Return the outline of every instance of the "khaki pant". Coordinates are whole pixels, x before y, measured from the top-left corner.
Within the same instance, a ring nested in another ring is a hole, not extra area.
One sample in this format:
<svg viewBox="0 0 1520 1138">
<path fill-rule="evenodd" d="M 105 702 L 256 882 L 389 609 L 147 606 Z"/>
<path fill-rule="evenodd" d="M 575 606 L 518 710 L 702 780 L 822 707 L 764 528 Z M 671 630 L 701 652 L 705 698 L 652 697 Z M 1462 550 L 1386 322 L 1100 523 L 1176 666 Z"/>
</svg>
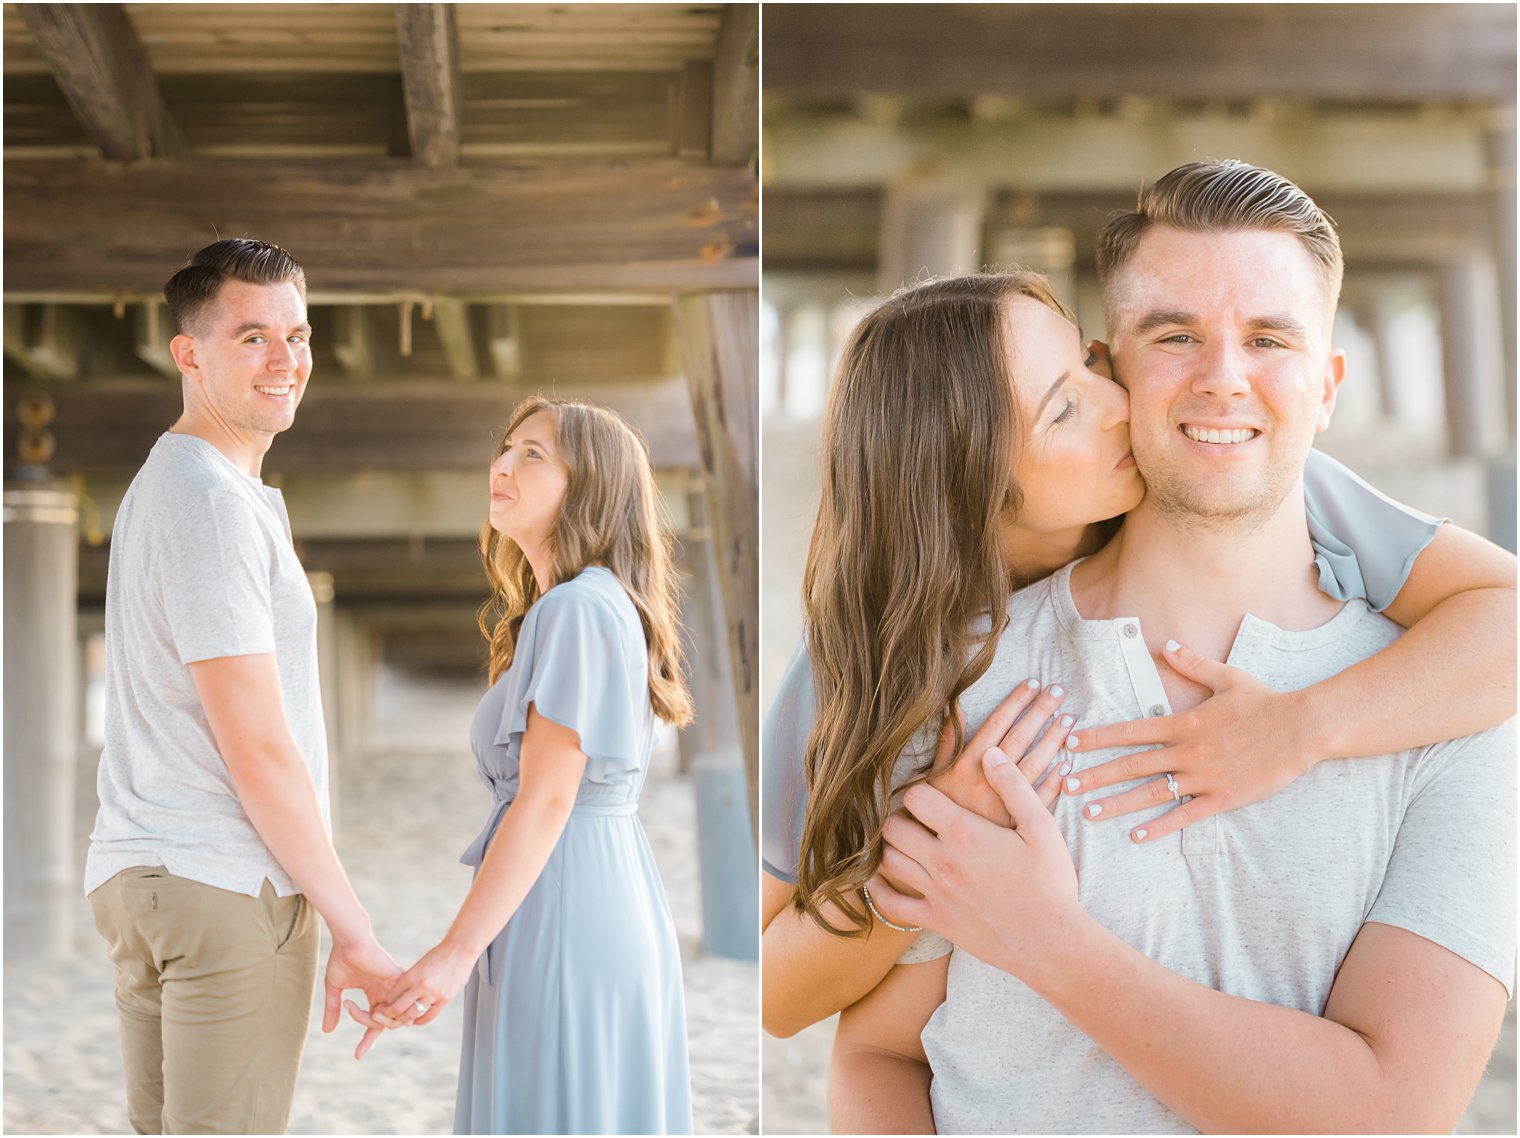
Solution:
<svg viewBox="0 0 1520 1138">
<path fill-rule="evenodd" d="M 124 870 L 89 895 L 96 926 L 109 945 L 115 971 L 129 1116 L 136 1133 L 283 1133 L 287 1124 L 301 1052 L 307 1033 L 316 976 L 319 934 L 315 913 L 300 894 L 280 899 L 267 879 L 257 899 L 168 874 L 163 868 L 143 867 Z"/>
</svg>

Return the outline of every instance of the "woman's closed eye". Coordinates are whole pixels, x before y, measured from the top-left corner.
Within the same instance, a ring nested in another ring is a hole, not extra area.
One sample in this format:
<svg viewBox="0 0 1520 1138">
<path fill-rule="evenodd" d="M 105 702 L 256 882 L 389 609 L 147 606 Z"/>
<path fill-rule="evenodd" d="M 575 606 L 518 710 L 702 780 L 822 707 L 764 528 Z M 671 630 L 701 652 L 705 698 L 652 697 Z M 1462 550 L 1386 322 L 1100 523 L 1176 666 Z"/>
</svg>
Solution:
<svg viewBox="0 0 1520 1138">
<path fill-rule="evenodd" d="M 1053 424 L 1060 424 L 1064 423 L 1073 417 L 1077 409 L 1075 402 L 1068 397 L 1065 408 L 1053 419 Z"/>
</svg>

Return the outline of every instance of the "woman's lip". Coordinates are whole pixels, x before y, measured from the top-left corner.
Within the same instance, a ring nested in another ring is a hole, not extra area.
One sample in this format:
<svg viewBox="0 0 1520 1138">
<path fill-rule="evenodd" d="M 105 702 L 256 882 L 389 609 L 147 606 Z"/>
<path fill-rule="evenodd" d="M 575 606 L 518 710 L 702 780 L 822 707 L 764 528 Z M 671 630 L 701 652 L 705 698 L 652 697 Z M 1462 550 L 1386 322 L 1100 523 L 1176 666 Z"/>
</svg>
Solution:
<svg viewBox="0 0 1520 1138">
<path fill-rule="evenodd" d="M 1134 466 L 1133 453 L 1127 453 L 1116 465 L 1114 469 L 1125 469 Z"/>
</svg>

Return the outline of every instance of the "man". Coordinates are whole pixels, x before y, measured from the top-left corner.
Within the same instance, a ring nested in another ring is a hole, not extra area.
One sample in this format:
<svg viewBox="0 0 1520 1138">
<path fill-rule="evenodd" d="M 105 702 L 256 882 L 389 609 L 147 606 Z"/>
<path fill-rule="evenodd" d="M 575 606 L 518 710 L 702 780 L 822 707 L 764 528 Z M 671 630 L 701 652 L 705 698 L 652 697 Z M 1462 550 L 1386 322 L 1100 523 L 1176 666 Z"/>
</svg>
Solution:
<svg viewBox="0 0 1520 1138">
<path fill-rule="evenodd" d="M 104 748 L 98 776 L 100 807 L 86 863 L 85 889 L 115 967 L 130 1122 L 138 1133 L 278 1133 L 286 1127 L 313 994 L 319 939 L 314 908 L 332 932 L 324 1031 L 336 1027 L 342 990 L 354 986 L 377 998 L 400 970 L 379 945 L 331 845 L 327 798 L 327 756 L 318 681 L 315 602 L 295 553 L 280 492 L 260 482 L 261 463 L 276 434 L 290 428 L 312 369 L 303 270 L 283 249 L 258 241 L 230 238 L 203 248 L 164 290 L 178 332 L 169 345 L 182 375 L 183 415 L 157 442 L 123 499 L 112 534 L 106 607 L 107 693 Z"/>
<path fill-rule="evenodd" d="M 1356 1131 L 1452 1130 L 1489 1058 L 1515 971 L 1513 723 L 1490 732 L 1413 751 L 1321 764 L 1271 798 L 1156 841 L 1132 842 L 1128 827 L 1085 825 L 1068 797 L 1051 817 L 1017 769 L 994 749 L 983 760 L 1015 823 L 1006 830 L 960 808 L 927 784 L 910 789 L 872 893 L 888 920 L 932 927 L 966 952 L 895 969 L 878 992 L 844 1014 L 836 1056 L 848 1128 L 999 1132 Z M 974 723 L 1019 676 L 1067 675 L 1087 722 L 1182 711 L 1207 693 L 1164 664 L 1162 630 L 1283 690 L 1301 688 L 1377 652 L 1398 630 L 1357 600 L 1340 607 L 1314 587 L 1301 472 L 1314 434 L 1328 426 L 1345 360 L 1329 339 L 1341 273 L 1340 247 L 1328 220 L 1296 186 L 1271 173 L 1228 161 L 1179 167 L 1146 192 L 1136 213 L 1116 217 L 1101 240 L 1100 265 L 1115 368 L 1130 389 L 1132 449 L 1150 489 L 1112 543 L 1095 556 L 1017 595 L 995 664 L 962 703 Z M 1152 798 L 1169 809 L 1185 787 Z"/>
</svg>

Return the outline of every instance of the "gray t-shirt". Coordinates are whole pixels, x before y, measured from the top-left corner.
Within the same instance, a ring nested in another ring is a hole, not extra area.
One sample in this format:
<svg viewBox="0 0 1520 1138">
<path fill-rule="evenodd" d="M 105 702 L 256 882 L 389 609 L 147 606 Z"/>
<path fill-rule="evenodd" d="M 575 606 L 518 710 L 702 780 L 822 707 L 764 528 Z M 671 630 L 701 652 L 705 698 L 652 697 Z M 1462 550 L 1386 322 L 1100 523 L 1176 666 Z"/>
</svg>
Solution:
<svg viewBox="0 0 1520 1138">
<path fill-rule="evenodd" d="M 1364 598 L 1373 611 L 1381 612 L 1397 597 L 1419 553 L 1432 541 L 1442 521 L 1390 499 L 1328 455 L 1311 450 L 1304 470 L 1304 499 L 1320 589 L 1336 599 Z M 804 764 L 806 747 L 814 716 L 814 692 L 811 672 L 804 648 L 800 644 L 786 671 L 763 727 L 762 829 L 761 852 L 763 869 L 771 875 L 794 885 L 807 798 Z M 934 750 L 931 744 L 926 753 L 911 748 L 899 763 L 899 781 L 905 781 Z M 1065 682 L 1061 675 L 1042 676 L 1046 682 Z"/>
<path fill-rule="evenodd" d="M 1229 994 L 1321 1015 L 1340 963 L 1364 921 L 1407 929 L 1450 950 L 1510 986 L 1515 968 L 1515 742 L 1512 721 L 1488 732 L 1416 750 L 1318 765 L 1274 796 L 1137 847 L 1128 832 L 1172 804 L 1127 816 L 1123 825 L 1085 822 L 1077 799 L 1059 798 L 1054 814 L 1074 858 L 1083 909 L 1134 948 L 1182 976 Z M 933 1075 L 931 1096 L 940 1133 L 1187 1133 L 1194 1129 L 1153 1096 L 1062 1015 L 1014 977 L 956 949 L 950 956 L 946 997 L 921 1034 Z M 961 698 L 968 725 L 975 728 L 1016 683 L 1030 675 L 1063 677 L 1069 689 L 1067 704 L 1090 723 L 1169 713 L 1169 704 L 1137 618 L 1083 620 L 1071 599 L 1070 567 L 1014 596 L 993 664 Z M 1227 660 L 1281 691 L 1311 685 L 1377 652 L 1398 636 L 1398 627 L 1352 599 L 1326 624 L 1308 631 L 1285 631 L 1247 614 Z M 1083 766 L 1101 764 L 1127 747 L 1076 756 Z"/>
<path fill-rule="evenodd" d="M 188 665 L 213 658 L 269 653 L 275 656 L 288 726 L 312 774 L 324 822 L 329 828 L 326 743 L 317 668 L 316 607 L 307 578 L 295 554 L 281 493 L 240 470 L 212 444 L 191 435 L 162 434 L 126 493 L 113 526 L 106 602 L 105 743 L 98 774 L 99 810 L 86 862 L 84 889 L 91 892 L 123 869 L 147 865 L 221 889 L 257 896 L 266 877 L 282 897 L 298 892 L 249 822 L 215 742 Z"/>
</svg>

